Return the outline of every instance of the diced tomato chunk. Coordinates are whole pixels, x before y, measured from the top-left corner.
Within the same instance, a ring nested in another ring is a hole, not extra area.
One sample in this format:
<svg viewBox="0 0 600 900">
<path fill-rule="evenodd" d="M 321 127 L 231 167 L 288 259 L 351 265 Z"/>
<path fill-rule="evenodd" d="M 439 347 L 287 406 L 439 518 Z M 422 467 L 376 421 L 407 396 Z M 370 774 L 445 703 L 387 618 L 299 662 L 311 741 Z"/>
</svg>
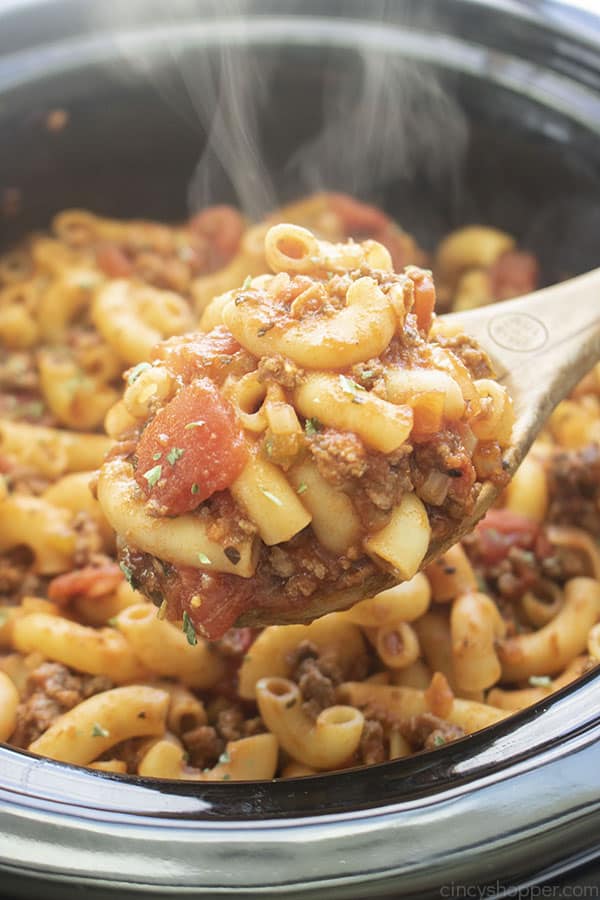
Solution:
<svg viewBox="0 0 600 900">
<path fill-rule="evenodd" d="M 189 223 L 189 228 L 192 232 L 202 236 L 209 244 L 211 251 L 213 265 L 223 265 L 231 259 L 237 251 L 245 228 L 244 218 L 234 207 L 226 205 L 215 205 L 204 210 L 193 217 Z"/>
<path fill-rule="evenodd" d="M 345 230 L 348 235 L 357 235 L 367 234 L 375 236 L 377 232 L 387 227 L 391 221 L 383 211 L 376 207 L 362 202 L 349 195 L 341 193 L 329 193 L 328 198 L 330 207 L 342 221 Z"/>
<path fill-rule="evenodd" d="M 100 566 L 88 566 L 59 575 L 52 579 L 48 587 L 48 598 L 52 601 L 65 606 L 71 599 L 79 596 L 96 597 L 102 597 L 114 592 L 123 580 L 124 576 L 118 564 L 113 563 Z"/>
<path fill-rule="evenodd" d="M 221 573 L 215 576 L 194 570 L 186 570 L 180 567 L 179 576 L 182 588 L 181 601 L 181 609 L 187 613 L 197 633 L 210 640 L 216 640 L 222 637 L 235 623 L 242 614 L 253 605 L 256 586 L 251 579 L 245 579 L 235 575 Z M 199 606 L 191 602 L 196 597 L 201 601 Z"/>
<path fill-rule="evenodd" d="M 225 326 L 218 326 L 208 333 L 196 333 L 177 336 L 162 342 L 155 348 L 153 358 L 164 360 L 174 373 L 182 376 L 185 381 L 190 381 L 196 376 L 204 374 L 212 374 L 213 370 L 221 369 L 228 364 L 230 357 L 242 348 Z"/>
<path fill-rule="evenodd" d="M 228 488 L 241 472 L 247 460 L 247 451 L 242 431 L 236 420 L 232 407 L 221 395 L 215 384 L 204 377 L 195 381 L 181 389 L 169 403 L 161 409 L 143 432 L 136 450 L 137 461 L 136 480 L 159 515 L 178 515 L 192 510 L 215 492 Z"/>
<path fill-rule="evenodd" d="M 494 565 L 500 562 L 506 557 L 513 546 L 523 549 L 533 551 L 538 543 L 540 535 L 540 526 L 538 522 L 524 515 L 505 509 L 491 509 L 477 526 L 476 530 L 478 553 L 486 565 Z"/>
<path fill-rule="evenodd" d="M 532 292 L 537 287 L 539 279 L 539 265 L 535 256 L 527 252 L 514 250 L 505 252 L 490 266 L 489 272 L 492 294 L 497 301 L 517 297 Z"/>
<path fill-rule="evenodd" d="M 124 250 L 114 243 L 104 243 L 97 248 L 96 255 L 96 261 L 99 268 L 107 275 L 112 278 L 123 278 L 128 277 L 132 274 L 134 267 L 132 262 L 127 255 Z"/>
<path fill-rule="evenodd" d="M 432 324 L 436 298 L 435 288 L 431 274 L 424 270 L 420 270 L 418 276 L 414 274 L 412 276 L 415 287 L 415 299 L 414 310 L 417 320 L 417 324 L 420 331 L 428 334 Z"/>
</svg>

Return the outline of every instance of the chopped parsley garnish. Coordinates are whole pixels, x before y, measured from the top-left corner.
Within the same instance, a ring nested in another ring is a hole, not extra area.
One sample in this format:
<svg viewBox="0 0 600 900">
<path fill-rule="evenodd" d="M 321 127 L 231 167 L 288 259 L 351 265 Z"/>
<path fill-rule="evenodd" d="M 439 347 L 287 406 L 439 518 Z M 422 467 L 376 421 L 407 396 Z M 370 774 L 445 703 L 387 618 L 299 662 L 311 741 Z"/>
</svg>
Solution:
<svg viewBox="0 0 600 900">
<path fill-rule="evenodd" d="M 219 756 L 218 761 L 221 764 L 226 764 L 231 762 L 231 760 L 230 756 L 227 751 L 225 751 Z"/>
<path fill-rule="evenodd" d="M 190 490 L 192 494 L 197 494 L 199 491 L 199 486 L 197 483 L 193 483 Z"/>
<path fill-rule="evenodd" d="M 308 489 L 308 485 L 304 482 L 302 482 L 298 487 L 296 491 L 298 495 L 302 494 Z"/>
<path fill-rule="evenodd" d="M 206 424 L 204 420 L 198 420 L 187 423 L 186 426 L 185 424 L 184 430 L 190 430 L 194 428 L 202 427 Z"/>
<path fill-rule="evenodd" d="M 92 737 L 109 737 L 110 733 L 107 729 L 103 728 L 99 723 L 95 722 L 92 727 L 91 734 Z"/>
<path fill-rule="evenodd" d="M 534 687 L 546 687 L 551 685 L 551 678 L 548 676 L 530 676 L 528 680 L 530 685 Z"/>
<path fill-rule="evenodd" d="M 161 457 L 162 455 L 162 451 L 157 451 L 159 452 L 154 453 L 152 458 L 153 458 L 154 461 L 158 461 Z"/>
<path fill-rule="evenodd" d="M 167 460 L 171 466 L 174 466 L 177 461 L 184 455 L 185 451 L 183 448 L 173 447 L 167 455 Z"/>
<path fill-rule="evenodd" d="M 160 479 L 162 475 L 162 465 L 158 464 L 143 474 L 143 476 L 147 481 L 150 487 L 154 487 Z"/>
<path fill-rule="evenodd" d="M 223 779 L 221 780 L 225 781 L 230 780 L 231 777 L 230 774 L 227 773 L 223 775 Z"/>
<path fill-rule="evenodd" d="M 251 285 L 252 279 L 252 275 L 248 275 L 245 279 L 242 286 L 242 289 L 247 290 Z"/>
<path fill-rule="evenodd" d="M 279 497 L 278 497 L 269 491 L 265 489 L 261 489 L 262 494 L 269 500 L 276 505 L 280 507 L 284 505 L 283 504 Z"/>
<path fill-rule="evenodd" d="M 127 378 L 128 385 L 132 385 L 139 377 L 143 372 L 152 368 L 152 366 L 147 362 L 141 362 L 133 367 L 129 372 Z"/>
<path fill-rule="evenodd" d="M 446 742 L 443 736 L 437 734 L 434 738 L 434 745 L 437 746 L 441 746 L 445 744 Z"/>
<path fill-rule="evenodd" d="M 193 646 L 197 645 L 197 638 L 195 630 L 193 625 L 186 611 L 183 611 L 183 621 L 182 630 L 186 637 L 189 644 Z"/>
<path fill-rule="evenodd" d="M 342 374 L 339 377 L 339 382 L 344 392 L 352 397 L 352 402 L 357 403 L 365 403 L 365 398 L 361 395 L 361 391 L 364 395 L 365 389 L 351 379 Z"/>
<path fill-rule="evenodd" d="M 224 553 L 225 555 L 233 565 L 237 565 L 240 561 L 241 555 L 237 547 L 229 546 L 224 548 Z"/>
<path fill-rule="evenodd" d="M 124 562 L 120 560 L 119 566 L 128 583 L 133 587 L 133 572 L 129 566 Z"/>
<path fill-rule="evenodd" d="M 304 428 L 307 435 L 314 435 L 322 430 L 322 425 L 320 421 L 317 417 L 312 417 L 307 419 L 306 419 Z"/>
<path fill-rule="evenodd" d="M 18 411 L 21 415 L 30 417 L 31 418 L 39 418 L 45 413 L 45 404 L 41 401 L 31 401 L 20 406 Z"/>
<path fill-rule="evenodd" d="M 107 624 L 112 627 L 117 627 L 118 623 L 118 618 L 117 616 L 113 616 L 107 620 Z"/>
<path fill-rule="evenodd" d="M 476 572 L 476 578 L 478 590 L 483 593 L 488 593 L 488 588 L 486 580 L 480 572 Z"/>
<path fill-rule="evenodd" d="M 212 564 L 210 559 L 207 555 L 202 552 L 198 552 L 198 558 L 200 562 L 204 565 L 210 565 Z"/>
</svg>

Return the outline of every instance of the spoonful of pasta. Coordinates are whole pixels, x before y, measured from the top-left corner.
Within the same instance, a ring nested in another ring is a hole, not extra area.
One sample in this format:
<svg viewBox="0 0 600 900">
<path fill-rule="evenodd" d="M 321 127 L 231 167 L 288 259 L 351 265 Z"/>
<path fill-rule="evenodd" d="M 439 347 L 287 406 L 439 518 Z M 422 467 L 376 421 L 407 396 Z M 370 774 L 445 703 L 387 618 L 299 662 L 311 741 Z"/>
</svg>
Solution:
<svg viewBox="0 0 600 900">
<path fill-rule="evenodd" d="M 119 537 L 121 566 L 133 586 L 147 595 L 169 619 L 181 621 L 191 643 L 198 634 L 214 640 L 232 626 L 302 622 L 344 608 L 411 577 L 475 526 L 510 478 L 551 411 L 600 356 L 600 269 L 512 302 L 439 318 L 434 317 L 435 292 L 431 272 L 412 266 L 394 274 L 388 250 L 376 242 L 329 244 L 302 227 L 278 224 L 265 233 L 265 255 L 271 273 L 248 279 L 240 288 L 215 298 L 204 313 L 200 332 L 170 339 L 156 346 L 152 359 L 129 370 L 124 397 L 107 415 L 107 431 L 118 440 L 99 474 L 98 499 Z M 100 290 L 122 294 L 128 282 L 112 281 Z"/>
</svg>

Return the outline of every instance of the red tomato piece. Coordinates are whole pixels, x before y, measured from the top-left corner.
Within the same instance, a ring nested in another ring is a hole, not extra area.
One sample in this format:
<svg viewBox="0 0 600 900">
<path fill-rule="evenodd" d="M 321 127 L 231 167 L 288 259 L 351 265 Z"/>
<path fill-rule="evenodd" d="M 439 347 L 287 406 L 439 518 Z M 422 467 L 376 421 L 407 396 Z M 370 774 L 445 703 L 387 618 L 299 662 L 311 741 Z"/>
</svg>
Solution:
<svg viewBox="0 0 600 900">
<path fill-rule="evenodd" d="M 341 193 L 329 193 L 328 197 L 330 208 L 341 220 L 347 235 L 358 234 L 369 234 L 374 236 L 389 225 L 390 219 L 383 211 L 372 205 L 366 204 L 349 195 Z"/>
<path fill-rule="evenodd" d="M 491 509 L 477 526 L 476 531 L 478 539 L 478 552 L 486 565 L 494 565 L 500 562 L 506 557 L 513 546 L 526 550 L 534 550 L 540 535 L 540 526 L 538 522 L 524 515 L 505 509 Z"/>
<path fill-rule="evenodd" d="M 206 239 L 212 251 L 213 263 L 223 265 L 231 259 L 237 251 L 245 228 L 244 218 L 234 207 L 226 205 L 215 205 L 202 211 L 191 219 L 189 223 L 190 230 Z"/>
<path fill-rule="evenodd" d="M 153 352 L 153 359 L 159 359 L 164 360 L 172 371 L 188 382 L 198 375 L 209 374 L 227 365 L 230 357 L 242 348 L 225 326 L 218 326 L 208 333 L 199 333 L 176 336 L 160 343 Z"/>
<path fill-rule="evenodd" d="M 180 597 L 181 609 L 187 613 L 197 633 L 210 640 L 218 640 L 233 626 L 243 612 L 252 607 L 256 588 L 253 579 L 245 579 L 235 575 L 226 574 L 212 575 L 180 567 L 178 574 L 182 590 Z M 193 597 L 201 597 L 201 602 L 199 606 L 192 604 Z"/>
<path fill-rule="evenodd" d="M 242 431 L 237 422 L 231 405 L 224 400 L 215 384 L 208 379 L 202 377 L 181 389 L 170 402 L 161 409 L 143 432 L 136 450 L 138 460 L 135 479 L 160 515 L 178 515 L 192 510 L 215 492 L 228 488 L 241 472 L 247 460 L 247 451 Z"/>
<path fill-rule="evenodd" d="M 100 269 L 107 275 L 112 278 L 121 278 L 128 277 L 132 274 L 134 267 L 132 262 L 121 247 L 112 243 L 106 243 L 99 246 L 96 252 L 96 262 Z"/>
<path fill-rule="evenodd" d="M 505 252 L 490 266 L 489 272 L 492 294 L 496 300 L 508 299 L 530 293 L 537 287 L 539 280 L 539 265 L 534 255 L 527 252 L 514 250 Z"/>
<path fill-rule="evenodd" d="M 70 599 L 80 596 L 95 597 L 105 596 L 115 591 L 123 580 L 123 574 L 118 564 L 112 563 L 101 566 L 88 566 L 62 574 L 52 579 L 48 587 L 48 599 L 62 605 L 66 605 Z"/>
<path fill-rule="evenodd" d="M 431 274 L 422 269 L 418 275 L 411 276 L 415 287 L 415 296 L 414 311 L 417 319 L 417 323 L 419 330 L 427 334 L 431 327 L 436 298 L 435 288 Z"/>
</svg>

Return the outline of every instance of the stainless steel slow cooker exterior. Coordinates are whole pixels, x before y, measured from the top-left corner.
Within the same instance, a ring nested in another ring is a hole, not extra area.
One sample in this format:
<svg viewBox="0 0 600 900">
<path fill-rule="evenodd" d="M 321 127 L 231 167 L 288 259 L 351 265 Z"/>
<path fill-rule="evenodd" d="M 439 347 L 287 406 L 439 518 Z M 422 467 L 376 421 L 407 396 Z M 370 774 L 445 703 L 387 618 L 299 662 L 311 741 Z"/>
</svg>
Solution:
<svg viewBox="0 0 600 900">
<path fill-rule="evenodd" d="M 592 4 L 513 0 L 441 0 L 432 3 L 260 2 L 215 17 L 215 4 L 189 2 L 170 10 L 141 7 L 134 23 L 124 3 L 90 29 L 91 3 L 30 0 L 0 6 L 0 188 L 22 189 L 23 216 L 0 222 L 2 242 L 43 223 L 62 205 L 88 205 L 105 212 L 163 217 L 180 215 L 199 146 L 148 89 L 147 73 L 167 64 L 174 44 L 206 55 L 220 47 L 252 47 L 263 55 L 276 46 L 285 65 L 276 123 L 263 125 L 267 144 L 284 121 L 286 153 L 303 132 L 303 91 L 327 56 L 327 78 L 344 72 L 352 54 L 365 48 L 434 66 L 448 75 L 480 136 L 465 177 L 474 194 L 438 204 L 444 211 L 415 225 L 435 233 L 479 213 L 516 232 L 541 255 L 548 280 L 599 264 L 597 238 L 585 241 L 600 209 L 600 18 Z M 130 896 L 365 898 L 408 896 L 460 896 L 460 886 L 480 884 L 491 897 L 562 873 L 600 857 L 600 750 L 600 695 L 593 672 L 576 685 L 498 725 L 429 754 L 366 769 L 282 782 L 198 784 L 147 781 L 82 770 L 0 746 L 0 896 L 61 898 Z M 45 110 L 64 107 L 72 112 L 71 130 L 59 135 L 43 133 L 38 125 Z M 386 194 L 390 208 L 404 204 L 404 222 L 410 230 L 411 185 L 399 185 Z M 523 224 L 548 192 L 559 197 L 532 229 Z M 145 66 L 122 65 L 123 32 Z M 298 107 L 286 117 L 286 93 L 299 79 Z M 269 162 L 275 172 L 285 153 L 282 149 Z M 569 244 L 569 228 L 585 223 Z"/>
</svg>

